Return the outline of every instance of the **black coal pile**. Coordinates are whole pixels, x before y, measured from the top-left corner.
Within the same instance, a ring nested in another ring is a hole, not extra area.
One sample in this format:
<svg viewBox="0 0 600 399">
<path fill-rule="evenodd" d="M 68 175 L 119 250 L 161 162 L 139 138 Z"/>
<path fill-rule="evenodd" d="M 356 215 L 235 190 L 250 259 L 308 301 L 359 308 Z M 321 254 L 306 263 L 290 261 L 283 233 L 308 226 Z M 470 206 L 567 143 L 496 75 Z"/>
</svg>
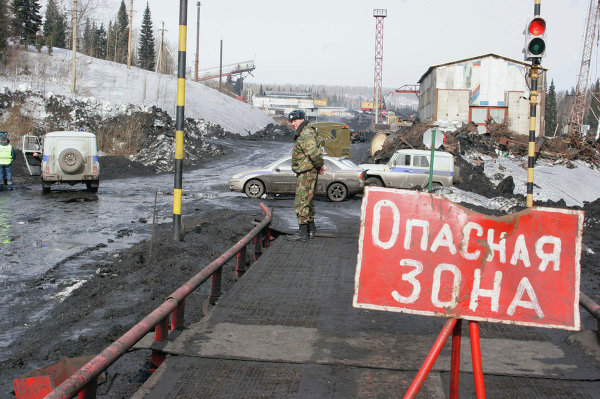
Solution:
<svg viewBox="0 0 600 399">
<path fill-rule="evenodd" d="M 135 113 L 131 114 L 130 118 L 143 117 L 147 121 L 144 129 L 145 135 L 139 139 L 139 152 L 128 157 L 132 161 L 136 161 L 151 167 L 157 172 L 171 172 L 174 167 L 175 121 L 168 113 L 163 110 L 153 107 L 151 113 Z M 208 158 L 224 154 L 224 150 L 217 145 L 209 142 L 206 138 L 216 138 L 223 137 L 227 134 L 220 126 L 200 120 L 187 118 L 184 128 L 184 158 L 187 166 L 193 167 L 199 165 Z M 121 115 L 116 120 L 128 117 Z"/>
<path fill-rule="evenodd" d="M 484 173 L 484 161 L 477 161 L 473 163 L 467 161 L 459 154 L 455 154 L 455 160 L 456 166 L 460 167 L 460 177 L 458 182 L 455 186 L 462 190 L 476 193 L 487 198 L 492 198 L 500 196 L 508 196 L 498 190 L 492 181 Z"/>
<path fill-rule="evenodd" d="M 353 118 L 346 121 L 351 129 L 357 131 L 370 131 L 372 123 L 372 119 L 373 115 L 365 113 L 357 113 Z"/>
<path fill-rule="evenodd" d="M 111 178 L 114 171 L 119 176 L 119 172 L 129 160 L 128 168 L 140 168 L 142 174 L 150 170 L 156 173 L 172 171 L 174 163 L 175 131 L 175 120 L 165 111 L 157 107 L 143 108 L 131 105 L 125 106 L 115 109 L 101 101 L 92 99 L 84 100 L 68 98 L 63 96 L 45 96 L 37 92 L 15 91 L 5 90 L 0 93 L 0 121 L 9 134 L 15 148 L 20 148 L 20 136 L 27 134 L 42 137 L 46 132 L 66 130 L 77 130 L 94 132 L 97 136 L 100 155 L 110 155 L 115 158 L 100 157 L 103 178 Z M 227 132 L 220 126 L 205 121 L 186 118 L 185 133 L 184 157 L 187 168 L 199 165 L 207 159 L 224 154 L 224 150 L 207 139 L 231 137 L 241 137 Z M 26 184 L 32 182 L 23 160 L 22 153 L 18 158 L 14 165 L 17 184 Z M 123 157 L 122 161 L 117 162 L 118 157 Z"/>
<path fill-rule="evenodd" d="M 293 141 L 294 133 L 293 129 L 289 128 L 288 126 L 282 125 L 268 124 L 266 127 L 250 135 L 241 137 L 244 139 L 255 141 L 265 140 L 272 141 L 282 141 L 291 142 Z"/>
</svg>

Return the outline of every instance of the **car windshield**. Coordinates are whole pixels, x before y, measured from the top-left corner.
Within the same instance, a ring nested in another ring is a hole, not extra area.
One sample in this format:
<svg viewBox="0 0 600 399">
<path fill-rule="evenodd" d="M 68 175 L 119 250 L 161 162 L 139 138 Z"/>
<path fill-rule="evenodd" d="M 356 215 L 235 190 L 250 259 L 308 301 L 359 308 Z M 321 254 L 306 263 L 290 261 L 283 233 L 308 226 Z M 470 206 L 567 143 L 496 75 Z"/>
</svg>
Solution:
<svg viewBox="0 0 600 399">
<path fill-rule="evenodd" d="M 275 161 L 265 167 L 265 169 L 271 169 L 275 167 L 281 163 L 281 162 L 286 161 L 290 161 L 292 160 L 288 157 L 284 158 L 282 158 Z"/>
<path fill-rule="evenodd" d="M 291 170 L 291 159 L 286 159 L 275 165 L 275 168 L 279 170 Z"/>
<path fill-rule="evenodd" d="M 325 159 L 324 162 L 326 169 L 330 170 L 331 171 L 335 170 L 339 170 L 340 168 L 334 161 L 329 159 Z"/>
<path fill-rule="evenodd" d="M 360 169 L 354 162 L 347 158 L 342 158 L 338 160 L 347 167 L 353 169 Z"/>
</svg>

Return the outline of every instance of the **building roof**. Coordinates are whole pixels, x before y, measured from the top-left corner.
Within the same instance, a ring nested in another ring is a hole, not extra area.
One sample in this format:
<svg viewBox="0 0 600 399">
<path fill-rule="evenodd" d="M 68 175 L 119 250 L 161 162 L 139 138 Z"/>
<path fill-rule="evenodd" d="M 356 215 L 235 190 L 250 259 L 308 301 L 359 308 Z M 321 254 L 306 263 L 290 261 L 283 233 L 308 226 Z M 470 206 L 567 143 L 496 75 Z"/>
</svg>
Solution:
<svg viewBox="0 0 600 399">
<path fill-rule="evenodd" d="M 508 61 L 528 67 L 532 66 L 530 63 L 524 61 L 518 60 L 508 57 L 492 53 L 487 54 L 481 55 L 467 58 L 453 61 L 441 64 L 430 66 L 428 70 L 422 75 L 418 81 L 419 85 L 423 79 L 435 68 L 464 62 L 483 58 L 492 57 L 503 59 Z M 544 70 L 547 70 L 547 68 L 540 67 Z"/>
<path fill-rule="evenodd" d="M 308 92 L 295 92 L 275 91 L 265 91 L 264 97 L 272 97 L 293 98 L 312 98 L 312 94 Z"/>
</svg>

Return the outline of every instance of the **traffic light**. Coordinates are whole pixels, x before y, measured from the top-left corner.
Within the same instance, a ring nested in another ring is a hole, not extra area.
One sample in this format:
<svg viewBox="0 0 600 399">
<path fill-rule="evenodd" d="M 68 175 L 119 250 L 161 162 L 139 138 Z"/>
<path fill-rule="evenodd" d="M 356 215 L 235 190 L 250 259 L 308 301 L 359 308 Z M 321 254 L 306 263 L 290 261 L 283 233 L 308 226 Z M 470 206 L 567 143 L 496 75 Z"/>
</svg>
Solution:
<svg viewBox="0 0 600 399">
<path fill-rule="evenodd" d="M 525 60 L 532 60 L 532 59 L 544 57 L 546 48 L 545 39 L 546 24 L 544 18 L 536 17 L 530 22 L 528 24 L 525 31 L 525 49 L 524 47 Z"/>
</svg>

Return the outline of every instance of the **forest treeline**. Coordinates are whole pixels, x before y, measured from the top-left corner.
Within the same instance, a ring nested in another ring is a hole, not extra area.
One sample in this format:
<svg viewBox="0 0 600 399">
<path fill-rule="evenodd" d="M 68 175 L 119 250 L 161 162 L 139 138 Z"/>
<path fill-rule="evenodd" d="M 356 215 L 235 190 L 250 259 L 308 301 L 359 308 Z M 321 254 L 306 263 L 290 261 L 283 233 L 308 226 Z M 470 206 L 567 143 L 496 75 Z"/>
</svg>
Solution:
<svg viewBox="0 0 600 399">
<path fill-rule="evenodd" d="M 146 4 L 138 37 L 129 46 L 129 12 L 126 8 L 125 1 L 122 0 L 112 19 L 107 24 L 97 23 L 93 17 L 90 2 L 80 1 L 77 8 L 77 52 L 97 58 L 125 64 L 129 61 L 132 65 L 149 70 L 156 70 L 158 56 L 164 43 L 155 40 L 150 7 Z M 72 22 L 74 13 L 56 0 L 48 0 L 44 15 L 41 14 L 41 6 L 38 0 L 0 0 L 0 63 L 7 63 L 12 45 L 35 46 L 40 52 L 45 46 L 50 55 L 54 48 L 72 49 L 73 37 Z M 160 63 L 160 72 L 171 73 L 174 65 L 172 61 Z"/>
</svg>

